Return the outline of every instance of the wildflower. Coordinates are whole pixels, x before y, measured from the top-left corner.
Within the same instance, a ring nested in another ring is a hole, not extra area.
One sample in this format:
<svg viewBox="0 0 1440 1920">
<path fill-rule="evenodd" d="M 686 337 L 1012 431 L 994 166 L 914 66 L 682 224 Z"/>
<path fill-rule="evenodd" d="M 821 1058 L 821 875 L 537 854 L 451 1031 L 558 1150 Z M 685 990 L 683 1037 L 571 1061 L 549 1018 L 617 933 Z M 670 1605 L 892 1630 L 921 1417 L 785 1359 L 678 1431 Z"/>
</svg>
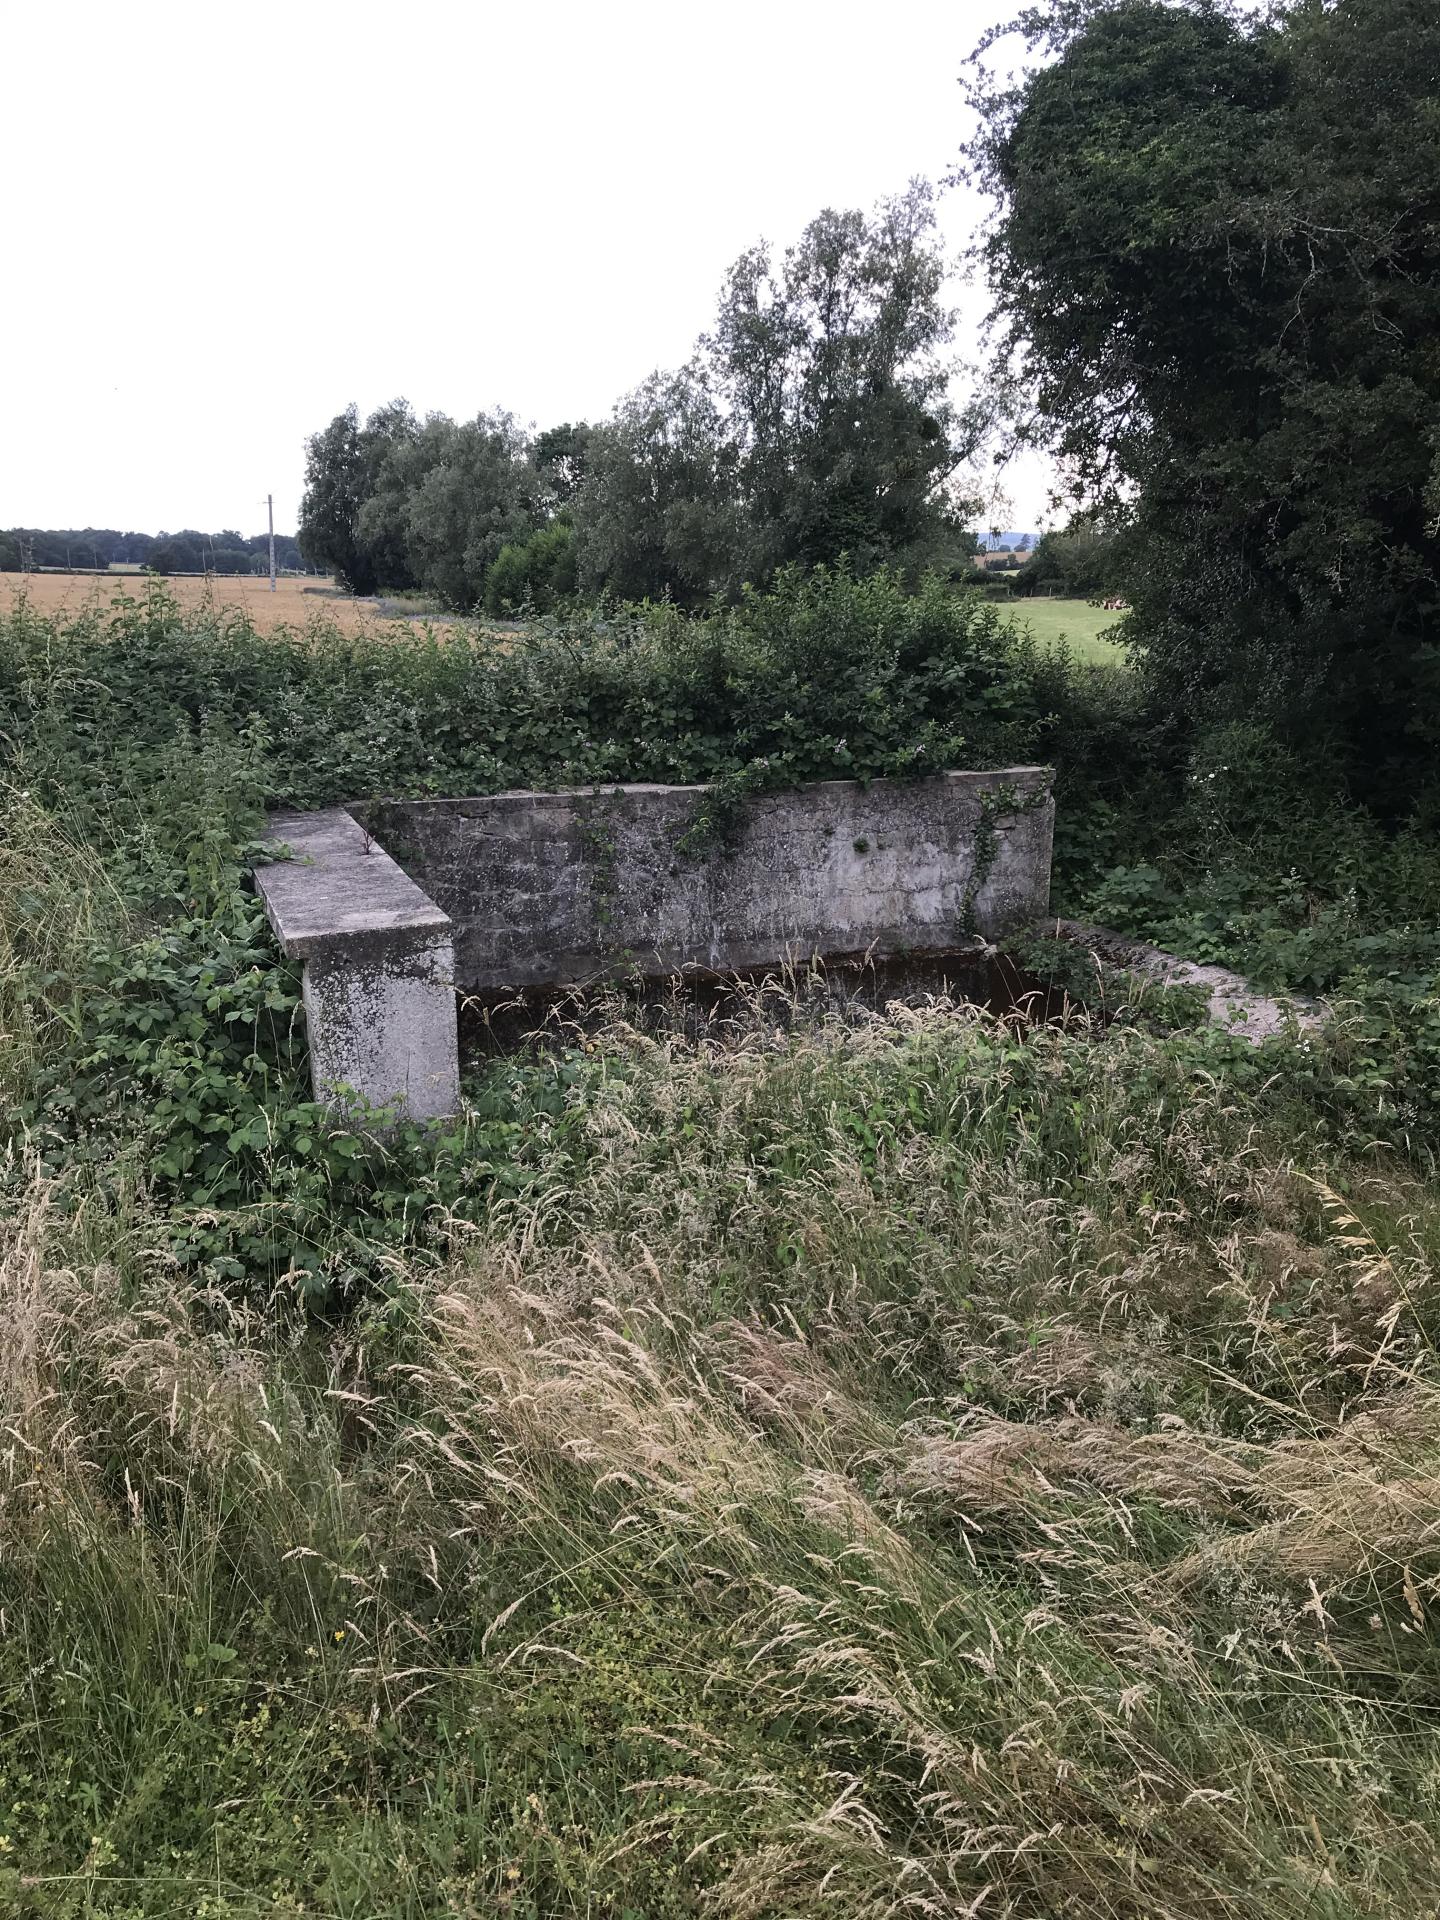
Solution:
<svg viewBox="0 0 1440 1920">
<path fill-rule="evenodd" d="M 346 1629 L 339 1629 L 334 1631 L 333 1636 L 334 1643 L 338 1645 L 343 1642 L 346 1637 Z"/>
</svg>

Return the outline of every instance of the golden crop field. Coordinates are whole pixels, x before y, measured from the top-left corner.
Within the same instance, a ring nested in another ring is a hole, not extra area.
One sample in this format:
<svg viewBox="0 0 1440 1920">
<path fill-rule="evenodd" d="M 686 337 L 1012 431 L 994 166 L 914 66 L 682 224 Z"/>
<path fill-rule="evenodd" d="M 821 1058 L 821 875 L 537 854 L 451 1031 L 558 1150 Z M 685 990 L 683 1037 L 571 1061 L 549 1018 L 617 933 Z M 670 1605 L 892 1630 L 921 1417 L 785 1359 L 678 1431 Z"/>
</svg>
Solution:
<svg viewBox="0 0 1440 1920">
<path fill-rule="evenodd" d="M 166 584 L 183 607 L 236 607 L 245 610 L 257 627 L 266 632 L 282 625 L 303 626 L 318 616 L 348 632 L 405 624 L 394 616 L 386 618 L 373 604 L 333 595 L 333 581 L 321 578 L 281 577 L 273 595 L 264 576 L 172 577 Z M 143 576 L 49 573 L 0 573 L 0 616 L 9 611 L 22 595 L 40 612 L 77 611 L 91 603 L 107 608 L 120 594 L 136 594 L 144 585 Z M 433 624 L 453 624 L 441 616 Z"/>
</svg>

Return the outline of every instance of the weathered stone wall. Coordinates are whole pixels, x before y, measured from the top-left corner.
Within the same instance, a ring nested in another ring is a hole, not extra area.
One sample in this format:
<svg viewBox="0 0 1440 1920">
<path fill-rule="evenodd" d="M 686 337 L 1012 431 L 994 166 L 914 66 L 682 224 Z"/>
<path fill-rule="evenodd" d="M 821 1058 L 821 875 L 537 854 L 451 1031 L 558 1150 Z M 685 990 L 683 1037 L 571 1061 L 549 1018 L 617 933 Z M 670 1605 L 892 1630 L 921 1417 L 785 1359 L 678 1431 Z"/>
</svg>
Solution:
<svg viewBox="0 0 1440 1920">
<path fill-rule="evenodd" d="M 884 955 L 946 951 L 978 933 L 990 939 L 1043 916 L 1048 904 L 1053 811 L 1049 769 L 1020 768 L 991 773 L 951 773 L 913 781 L 831 782 L 741 800 L 717 838 L 696 832 L 708 799 L 703 787 L 645 786 L 548 794 L 510 793 L 477 799 L 382 802 L 357 810 L 373 834 L 453 924 L 456 984 L 466 992 L 581 982 L 621 966 L 657 976 L 688 966 L 737 971 L 871 951 Z"/>
</svg>

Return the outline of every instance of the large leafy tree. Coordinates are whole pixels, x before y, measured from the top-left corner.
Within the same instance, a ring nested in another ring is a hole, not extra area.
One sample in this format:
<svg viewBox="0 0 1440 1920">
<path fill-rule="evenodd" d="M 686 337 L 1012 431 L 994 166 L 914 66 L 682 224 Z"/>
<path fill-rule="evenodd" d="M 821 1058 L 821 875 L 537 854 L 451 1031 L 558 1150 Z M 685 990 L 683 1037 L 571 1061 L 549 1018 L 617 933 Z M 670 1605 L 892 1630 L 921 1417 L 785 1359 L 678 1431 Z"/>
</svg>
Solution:
<svg viewBox="0 0 1440 1920">
<path fill-rule="evenodd" d="M 1217 0 L 1057 0 L 1025 10 L 1017 25 L 1043 63 L 1013 85 L 972 90 L 982 121 L 968 164 L 1000 203 L 983 250 L 1002 331 L 1002 363 L 1037 404 L 1031 427 L 1055 445 L 1082 498 L 1123 512 L 1130 522 L 1128 582 L 1148 672 L 1179 715 L 1257 715 L 1322 753 L 1374 796 L 1397 806 L 1440 741 L 1440 547 L 1435 469 L 1440 406 L 1440 16 L 1431 0 L 1292 0 L 1260 16 Z"/>
<path fill-rule="evenodd" d="M 402 589 L 419 584 L 408 539 L 408 506 L 411 492 L 440 456 L 437 444 L 440 422 L 418 422 L 408 402 L 400 398 L 372 412 L 360 436 L 361 500 L 355 523 L 356 537 L 376 586 Z"/>
<path fill-rule="evenodd" d="M 787 562 L 832 562 L 845 553 L 862 569 L 927 553 L 961 524 L 948 482 L 976 445 L 976 418 L 960 418 L 948 396 L 953 315 L 943 300 L 946 264 L 937 236 L 930 188 L 919 182 L 868 216 L 857 210 L 822 212 L 778 263 L 763 243 L 739 258 L 726 280 L 715 328 L 702 344 L 709 378 L 726 411 L 753 539 L 752 568 L 762 575 Z"/>
<path fill-rule="evenodd" d="M 626 598 L 673 598 L 690 605 L 725 589 L 743 562 L 749 534 L 736 482 L 734 450 L 702 367 L 693 364 L 676 373 L 654 376 L 622 403 L 611 420 L 589 429 L 584 476 L 575 499 L 576 550 L 582 585 L 604 587 Z"/>
<path fill-rule="evenodd" d="M 525 435 L 512 416 L 501 411 L 461 424 L 440 413 L 419 420 L 403 398 L 374 411 L 361 426 L 353 404 L 307 443 L 306 486 L 301 509 L 300 542 L 308 558 L 333 568 L 342 584 L 363 595 L 385 588 L 425 587 L 455 606 L 474 607 L 481 597 L 486 568 L 507 541 L 524 540 L 540 515 L 538 482 Z"/>
<path fill-rule="evenodd" d="M 740 256 L 725 279 L 715 324 L 684 369 L 654 376 L 622 404 L 610 422 L 591 429 L 574 509 L 582 577 L 630 595 L 667 592 L 686 602 L 768 578 L 782 565 L 832 563 L 846 556 L 861 571 L 883 564 L 918 565 L 968 547 L 961 527 L 968 504 L 954 487 L 954 474 L 978 443 L 978 414 L 957 412 L 949 397 L 952 316 L 943 299 L 946 271 L 929 188 L 919 182 L 869 216 L 855 210 L 822 212 L 779 261 L 763 243 Z"/>
<path fill-rule="evenodd" d="M 373 560 L 359 533 L 359 515 L 365 499 L 367 476 L 357 408 L 352 404 L 306 442 L 306 469 L 298 532 L 300 547 L 308 561 L 331 570 L 342 585 L 362 594 L 373 593 L 378 582 Z"/>
<path fill-rule="evenodd" d="M 386 542 L 376 540 L 376 528 L 362 525 L 362 515 L 369 503 L 384 450 L 383 437 L 409 409 L 398 401 L 361 427 L 356 406 L 352 404 L 306 442 L 306 473 L 298 526 L 299 547 L 309 562 L 332 571 L 341 585 L 361 595 L 373 594 L 379 586 L 407 583 L 388 577 L 384 562 Z"/>
<path fill-rule="evenodd" d="M 458 425 L 436 416 L 424 441 L 429 458 L 405 495 L 406 548 L 417 579 L 454 606 L 473 608 L 481 601 L 487 569 L 507 543 L 525 540 L 538 516 L 536 479 L 525 435 L 513 415 L 498 410 Z"/>
</svg>

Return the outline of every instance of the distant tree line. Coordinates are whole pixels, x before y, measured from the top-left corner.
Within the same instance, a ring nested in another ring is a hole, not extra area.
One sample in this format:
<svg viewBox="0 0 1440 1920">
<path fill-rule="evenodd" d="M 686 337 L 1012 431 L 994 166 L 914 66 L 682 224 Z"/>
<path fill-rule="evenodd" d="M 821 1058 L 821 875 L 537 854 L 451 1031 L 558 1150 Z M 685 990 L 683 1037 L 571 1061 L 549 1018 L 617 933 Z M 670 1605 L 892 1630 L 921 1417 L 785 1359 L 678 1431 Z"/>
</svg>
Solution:
<svg viewBox="0 0 1440 1920">
<path fill-rule="evenodd" d="M 440 413 L 420 418 L 400 399 L 362 419 L 352 405 L 310 439 L 299 538 L 303 552 L 358 593 L 418 587 L 459 608 L 540 606 L 577 590 L 697 604 L 771 578 L 782 566 L 850 560 L 856 568 L 968 568 L 975 541 L 963 529 L 976 510 L 957 479 L 981 440 L 980 407 L 958 408 L 950 397 L 952 315 L 941 300 L 946 269 L 928 186 L 918 183 L 873 213 L 824 211 L 778 261 L 763 243 L 735 262 L 723 285 L 715 321 L 681 369 L 652 375 L 602 422 L 564 423 L 534 435 L 502 409 L 460 423 Z"/>
<path fill-rule="evenodd" d="M 0 532 L 0 572 L 43 568 L 106 569 L 113 565 L 144 566 L 163 574 L 213 572 L 221 574 L 268 573 L 268 534 L 245 536 L 230 528 L 211 535 L 188 528 L 175 533 L 150 534 L 97 528 L 71 529 L 14 528 Z M 277 534 L 275 540 L 277 567 L 288 570 L 304 570 L 308 564 L 294 536 Z"/>
</svg>

